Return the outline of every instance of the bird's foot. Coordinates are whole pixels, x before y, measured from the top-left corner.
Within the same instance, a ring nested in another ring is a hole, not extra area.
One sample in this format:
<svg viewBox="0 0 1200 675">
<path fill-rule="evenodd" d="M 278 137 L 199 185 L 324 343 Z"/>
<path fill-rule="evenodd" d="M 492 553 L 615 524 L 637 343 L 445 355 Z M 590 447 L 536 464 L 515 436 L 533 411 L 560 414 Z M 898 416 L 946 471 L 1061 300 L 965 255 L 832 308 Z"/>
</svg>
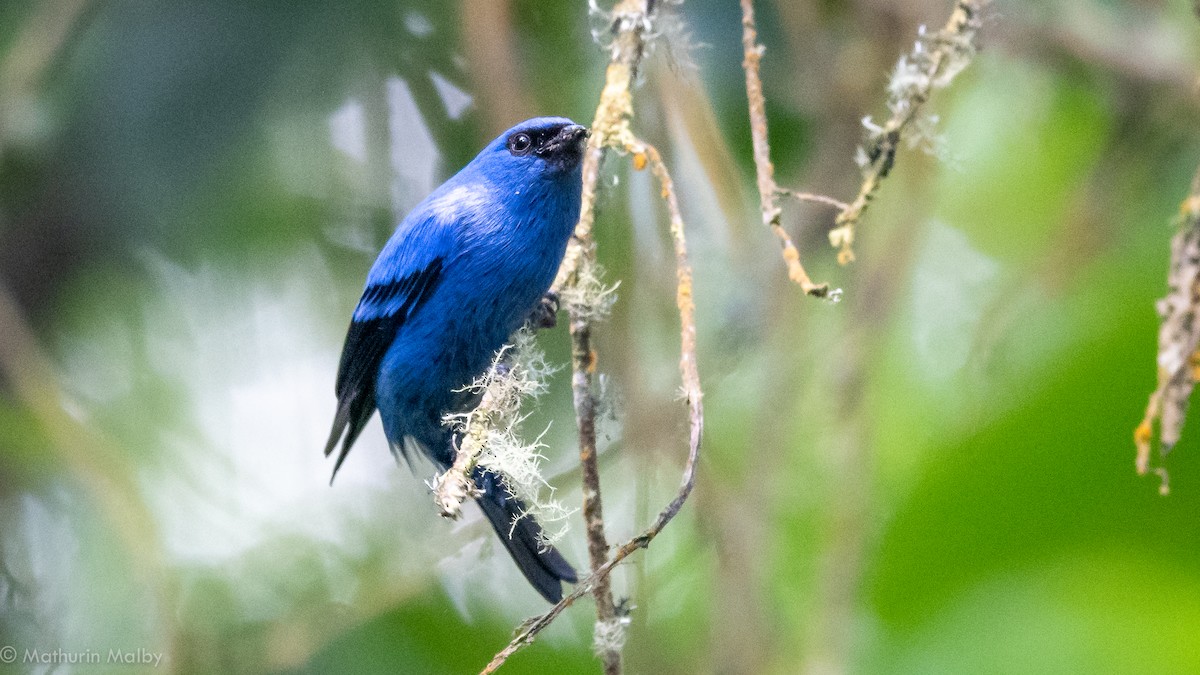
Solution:
<svg viewBox="0 0 1200 675">
<path fill-rule="evenodd" d="M 559 308 L 559 299 L 558 294 L 552 291 L 548 291 L 539 301 L 530 314 L 527 320 L 527 325 L 536 330 L 554 328 L 557 324 L 557 315 Z"/>
</svg>

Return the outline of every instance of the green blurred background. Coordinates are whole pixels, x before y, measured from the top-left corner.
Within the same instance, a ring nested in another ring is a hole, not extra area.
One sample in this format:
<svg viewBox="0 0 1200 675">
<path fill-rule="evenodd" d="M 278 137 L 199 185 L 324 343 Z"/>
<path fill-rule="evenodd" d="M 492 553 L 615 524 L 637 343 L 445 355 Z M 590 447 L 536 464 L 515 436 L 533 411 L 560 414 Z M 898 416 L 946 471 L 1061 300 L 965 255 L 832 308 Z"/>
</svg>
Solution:
<svg viewBox="0 0 1200 675">
<path fill-rule="evenodd" d="M 321 449 L 333 411 L 333 380 L 344 330 L 368 267 L 399 217 L 511 122 L 540 113 L 591 121 L 606 58 L 583 0 L 291 1 L 3 0 L 0 4 L 0 644 L 18 648 L 16 671 L 55 669 L 21 662 L 26 651 L 147 650 L 175 672 L 476 672 L 524 618 L 545 609 L 476 514 L 457 524 L 439 520 L 425 485 L 433 468 L 396 466 L 374 422 L 332 488 Z M 1200 157 L 1200 26 L 1187 3 L 1162 0 L 996 0 L 984 23 L 979 57 L 932 105 L 938 137 L 904 151 L 859 231 L 858 262 L 839 269 L 824 237 L 833 217 L 827 208 L 787 203 L 785 217 L 815 278 L 846 290 L 840 305 L 805 298 L 787 281 L 774 239 L 759 224 L 742 72 L 739 5 L 733 0 L 692 0 L 669 9 L 637 95 L 636 130 L 662 149 L 677 179 L 693 250 L 707 424 L 699 486 L 678 520 L 615 575 L 617 592 L 634 606 L 625 660 L 630 673 L 1200 673 L 1200 419 L 1168 459 L 1173 494 L 1159 497 L 1157 480 L 1134 477 L 1131 434 L 1155 381 L 1156 298 L 1164 293 L 1171 221 Z M 601 260 L 621 288 L 614 314 L 598 336 L 605 394 L 602 465 L 610 538 L 622 541 L 645 525 L 677 486 L 687 430 L 677 382 L 670 246 L 655 186 L 618 159 L 605 168 L 597 229 Z M 758 2 L 773 153 L 783 185 L 849 198 L 859 183 L 853 158 L 864 115 L 882 116 L 887 75 L 923 24 L 939 27 L 951 9 L 948 0 L 766 0 Z M 579 602 L 505 672 L 592 672 L 590 603 Z M 561 371 L 526 428 L 549 427 L 546 469 L 563 500 L 579 503 L 569 382 Z M 565 365 L 569 348 L 561 328 L 541 335 L 552 360 Z M 587 561 L 579 516 L 562 549 L 580 566 Z"/>
</svg>

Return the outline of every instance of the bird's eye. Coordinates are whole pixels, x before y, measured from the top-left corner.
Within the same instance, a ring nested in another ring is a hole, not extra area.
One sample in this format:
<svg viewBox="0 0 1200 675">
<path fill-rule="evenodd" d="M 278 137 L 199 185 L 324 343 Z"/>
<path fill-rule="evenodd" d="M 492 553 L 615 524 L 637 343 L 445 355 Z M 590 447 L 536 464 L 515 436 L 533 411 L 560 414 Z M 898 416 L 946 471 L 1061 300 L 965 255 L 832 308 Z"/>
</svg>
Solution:
<svg viewBox="0 0 1200 675">
<path fill-rule="evenodd" d="M 529 135 L 521 132 L 510 137 L 508 145 L 511 153 L 518 156 L 527 154 L 532 149 L 533 143 Z"/>
</svg>

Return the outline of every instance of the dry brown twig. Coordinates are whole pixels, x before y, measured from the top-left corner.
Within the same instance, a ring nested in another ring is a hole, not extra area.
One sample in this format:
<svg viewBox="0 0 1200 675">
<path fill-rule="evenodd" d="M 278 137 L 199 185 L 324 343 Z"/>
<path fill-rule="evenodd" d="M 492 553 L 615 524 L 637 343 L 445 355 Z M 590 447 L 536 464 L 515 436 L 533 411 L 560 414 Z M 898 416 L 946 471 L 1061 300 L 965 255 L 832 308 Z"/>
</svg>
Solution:
<svg viewBox="0 0 1200 675">
<path fill-rule="evenodd" d="M 853 245 L 856 228 L 865 210 L 894 165 L 896 152 L 902 139 L 911 136 L 925 105 L 934 91 L 945 87 L 969 62 L 975 51 L 975 36 L 980 24 L 980 15 L 987 0 L 957 0 L 950 17 L 942 29 L 929 36 L 922 27 L 913 51 L 900 59 L 889 83 L 889 117 L 883 125 L 877 125 L 868 117 L 862 120 L 868 135 L 857 159 L 863 176 L 859 190 L 851 202 L 845 203 L 831 197 L 781 188 L 776 184 L 770 154 L 764 96 L 759 71 L 764 49 L 758 41 L 752 0 L 740 0 L 742 11 L 744 67 L 763 223 L 780 239 L 789 275 L 807 294 L 837 300 L 838 292 L 829 290 L 827 285 L 812 282 L 800 262 L 799 252 L 781 224 L 781 210 L 776 199 L 782 195 L 838 208 L 834 228 L 828 234 L 831 245 L 839 249 L 838 262 L 844 265 L 854 260 Z"/>
<path fill-rule="evenodd" d="M 1179 230 L 1171 240 L 1171 259 L 1168 277 L 1168 294 L 1158 302 L 1157 309 L 1161 319 L 1158 341 L 1157 370 L 1157 387 L 1150 396 L 1144 418 L 1134 431 L 1137 474 L 1144 475 L 1150 471 L 1155 443 L 1164 457 L 1178 441 L 1184 424 L 1190 396 L 1200 375 L 1200 225 L 1200 168 L 1192 181 L 1190 194 L 1181 204 Z M 1160 494 L 1169 494 L 1168 475 L 1164 467 L 1158 466 L 1153 470 L 1161 479 Z"/>
<path fill-rule="evenodd" d="M 620 640 L 626 618 L 617 614 L 608 580 L 613 568 L 634 552 L 647 546 L 678 513 L 693 489 L 703 429 L 702 397 L 696 358 L 696 334 L 692 282 L 683 222 L 672 179 L 657 149 L 634 136 L 629 124 L 633 116 L 632 90 L 638 67 L 644 55 L 657 8 L 655 0 L 620 0 L 611 11 L 611 53 L 604 86 L 593 123 L 590 145 L 584 160 L 581 217 L 555 284 L 571 318 L 573 385 L 583 471 L 584 510 L 592 572 L 548 612 L 527 622 L 510 644 L 498 653 L 482 672 L 493 673 L 515 652 L 532 642 L 559 614 L 585 594 L 591 593 L 597 598 L 597 648 L 607 674 L 621 672 Z M 676 262 L 676 302 L 681 320 L 681 377 L 689 414 L 689 450 L 678 492 L 650 526 L 634 538 L 618 546 L 609 557 L 604 528 L 596 454 L 595 424 L 596 396 L 593 380 L 596 368 L 596 355 L 591 345 L 591 330 L 598 313 L 585 286 L 596 283 L 595 243 L 591 233 L 600 163 L 610 150 L 630 155 L 635 170 L 649 168 L 659 183 L 668 212 Z"/>
<path fill-rule="evenodd" d="M 744 52 L 743 67 L 745 74 L 753 147 L 763 224 L 769 228 L 780 241 L 783 258 L 788 269 L 789 278 L 800 286 L 805 293 L 817 297 L 830 297 L 829 285 L 814 283 L 802 265 L 798 249 L 781 223 L 782 209 L 778 206 L 777 198 L 784 194 L 800 199 L 833 205 L 843 211 L 849 206 L 832 198 L 780 189 L 774 178 L 774 166 L 770 159 L 765 102 L 759 70 L 759 66 L 765 48 L 757 42 L 757 33 L 753 5 L 753 0 L 740 0 L 743 14 L 743 46 Z M 833 291 L 835 300 L 839 291 Z"/>
</svg>

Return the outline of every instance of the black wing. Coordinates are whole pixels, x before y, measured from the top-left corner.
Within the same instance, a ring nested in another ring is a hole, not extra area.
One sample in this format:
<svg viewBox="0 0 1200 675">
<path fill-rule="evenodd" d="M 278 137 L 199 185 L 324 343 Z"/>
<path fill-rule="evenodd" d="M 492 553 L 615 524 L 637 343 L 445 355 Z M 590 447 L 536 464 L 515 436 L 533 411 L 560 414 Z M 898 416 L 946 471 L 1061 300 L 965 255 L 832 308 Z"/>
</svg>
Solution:
<svg viewBox="0 0 1200 675">
<path fill-rule="evenodd" d="M 382 359 L 404 323 L 429 297 L 441 278 L 442 258 L 436 258 L 422 269 L 394 281 L 368 286 L 364 292 L 349 328 L 343 349 L 335 389 L 338 405 L 329 439 L 324 454 L 328 457 L 345 435 L 331 478 L 331 483 L 353 444 L 376 409 L 375 387 Z"/>
</svg>

